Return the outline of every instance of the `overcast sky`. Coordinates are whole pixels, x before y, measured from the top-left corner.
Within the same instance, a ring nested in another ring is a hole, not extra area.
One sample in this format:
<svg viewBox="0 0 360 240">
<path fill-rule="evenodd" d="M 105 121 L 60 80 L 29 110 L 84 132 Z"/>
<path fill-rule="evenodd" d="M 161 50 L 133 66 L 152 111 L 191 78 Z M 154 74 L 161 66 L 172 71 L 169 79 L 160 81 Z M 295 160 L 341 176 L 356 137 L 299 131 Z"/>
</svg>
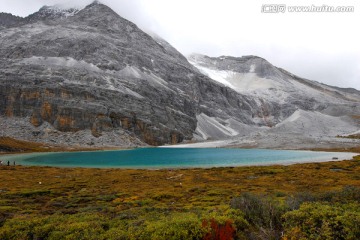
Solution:
<svg viewBox="0 0 360 240">
<path fill-rule="evenodd" d="M 360 20 L 360 1 L 354 0 L 333 1 L 329 0 L 300 0 L 296 1 L 274 0 L 252 0 L 246 1 L 232 0 L 100 0 L 122 16 L 135 23 L 144 30 L 157 33 L 185 55 L 195 52 L 212 56 L 229 55 L 239 57 L 245 55 L 256 55 L 264 58 L 276 66 L 283 68 L 299 76 L 331 85 L 360 89 L 360 37 L 358 24 Z M 67 6 L 74 5 L 73 1 L 80 7 L 92 2 L 92 0 L 0 0 L 0 12 L 9 12 L 16 15 L 26 16 L 38 10 L 41 6 L 59 4 Z M 348 13 L 303 12 L 299 13 L 289 12 L 287 8 L 284 13 L 261 13 L 262 5 L 271 3 L 282 4 L 287 2 L 287 6 L 321 6 L 325 4 L 329 6 L 354 6 L 354 12 Z"/>
</svg>

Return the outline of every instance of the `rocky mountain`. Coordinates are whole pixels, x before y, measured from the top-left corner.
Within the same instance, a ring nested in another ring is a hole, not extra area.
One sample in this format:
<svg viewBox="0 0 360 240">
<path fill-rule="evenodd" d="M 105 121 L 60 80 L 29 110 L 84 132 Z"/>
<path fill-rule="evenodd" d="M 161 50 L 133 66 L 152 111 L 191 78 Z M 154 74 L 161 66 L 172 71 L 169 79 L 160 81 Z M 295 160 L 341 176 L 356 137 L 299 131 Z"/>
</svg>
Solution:
<svg viewBox="0 0 360 240">
<path fill-rule="evenodd" d="M 336 87 L 332 87 L 327 85 L 301 78 L 282 69 L 274 66 L 264 59 L 256 56 L 245 56 L 238 58 L 226 56 L 215 58 L 208 57 L 204 55 L 194 54 L 189 57 L 189 61 L 203 73 L 215 80 L 229 87 L 242 94 L 254 97 L 262 98 L 269 102 L 284 104 L 285 103 L 306 110 L 321 110 L 327 107 L 326 103 L 330 104 L 343 104 L 347 105 L 352 102 L 358 102 L 360 99 L 360 92 L 355 89 L 344 89 Z"/>
<path fill-rule="evenodd" d="M 269 137 L 273 135 L 287 140 L 281 144 L 277 143 L 271 146 L 280 145 L 289 142 L 285 136 L 296 138 L 301 142 L 307 142 L 312 143 L 319 139 L 354 132 L 360 128 L 356 119 L 360 112 L 360 92 L 355 89 L 344 89 L 327 85 L 301 78 L 282 69 L 274 66 L 264 59 L 256 56 L 246 56 L 238 58 L 227 56 L 223 56 L 215 58 L 193 53 L 188 59 L 201 72 L 219 83 L 229 87 L 239 93 L 252 99 L 257 103 L 258 115 L 252 117 L 257 126 L 233 124 L 232 119 L 216 118 L 209 118 L 203 115 L 198 116 L 199 121 L 196 132 L 200 139 L 220 139 L 225 137 L 244 136 L 247 140 L 252 139 L 257 143 L 262 142 L 261 146 L 268 145 L 263 140 L 274 143 Z M 214 131 L 218 126 L 220 131 Z"/>
<path fill-rule="evenodd" d="M 30 20 L 16 26 L 0 30 L 0 115 L 5 117 L 2 135 L 17 135 L 28 140 L 40 141 L 51 138 L 58 143 L 60 135 L 67 134 L 60 143 L 99 144 L 121 145 L 120 137 L 126 136 L 139 139 L 147 144 L 156 145 L 179 142 L 192 139 L 197 125 L 197 112 L 210 112 L 216 108 L 217 114 L 235 118 L 247 123 L 252 123 L 251 117 L 254 101 L 224 86 L 220 86 L 199 72 L 178 52 L 162 39 L 152 37 L 141 30 L 134 24 L 122 18 L 107 6 L 95 2 L 83 9 L 66 17 L 62 14 L 42 14 L 47 8 L 43 8 L 26 18 Z M 115 137 L 106 135 L 114 131 L 119 133 Z M 69 132 L 80 135 L 75 138 Z M 16 117 L 17 121 L 8 120 Z M 18 123 L 14 126 L 10 125 L 14 122 Z"/>
<path fill-rule="evenodd" d="M 30 141 L 47 142 L 64 145 L 127 146 L 147 144 L 153 145 L 174 144 L 188 140 L 233 139 L 270 134 L 282 133 L 286 122 L 296 125 L 322 116 L 339 119 L 333 127 L 332 135 L 348 133 L 358 128 L 358 123 L 351 119 L 350 115 L 360 115 L 360 94 L 357 90 L 336 88 L 300 78 L 272 65 L 262 58 L 250 56 L 240 58 L 228 57 L 212 58 L 196 54 L 187 59 L 167 42 L 156 35 L 145 33 L 134 24 L 121 17 L 110 8 L 96 1 L 82 9 L 62 9 L 58 7 L 43 7 L 37 12 L 25 18 L 10 18 L 5 25 L 1 14 L 0 47 L 0 135 L 18 138 Z"/>
<path fill-rule="evenodd" d="M 23 18 L 16 16 L 13 15 L 9 13 L 5 13 L 1 12 L 0 15 L 0 30 L 6 28 L 11 27 L 16 25 L 23 20 Z"/>
<path fill-rule="evenodd" d="M 19 27 L 19 26 L 35 22 L 42 21 L 46 21 L 62 19 L 71 16 L 75 15 L 79 10 L 80 9 L 72 8 L 68 9 L 64 9 L 59 6 L 43 6 L 39 11 L 32 14 L 24 18 L 12 15 L 13 14 L 7 13 L 0 13 L 0 28 Z"/>
<path fill-rule="evenodd" d="M 43 6 L 39 11 L 34 13 L 23 19 L 22 24 L 26 24 L 34 22 L 43 21 L 56 20 L 63 19 L 68 17 L 73 16 L 78 12 L 79 12 L 79 9 L 73 8 L 68 9 L 64 9 L 58 6 Z"/>
</svg>

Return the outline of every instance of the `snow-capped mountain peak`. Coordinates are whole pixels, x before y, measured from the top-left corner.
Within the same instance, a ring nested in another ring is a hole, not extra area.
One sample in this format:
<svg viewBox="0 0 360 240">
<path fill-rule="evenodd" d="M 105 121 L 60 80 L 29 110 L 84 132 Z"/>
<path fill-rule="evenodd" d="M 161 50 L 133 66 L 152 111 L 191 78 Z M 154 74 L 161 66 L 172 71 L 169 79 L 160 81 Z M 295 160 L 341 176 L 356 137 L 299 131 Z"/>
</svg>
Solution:
<svg viewBox="0 0 360 240">
<path fill-rule="evenodd" d="M 353 98 L 349 93 L 312 81 L 300 78 L 280 68 L 276 67 L 264 59 L 256 56 L 231 57 L 223 56 L 216 58 L 198 54 L 193 54 L 188 57 L 189 62 L 193 64 L 198 70 L 212 79 L 222 84 L 231 88 L 240 93 L 253 97 L 261 98 L 268 102 L 274 102 L 283 103 L 288 102 L 293 99 L 314 99 L 319 102 L 323 103 L 328 102 L 335 102 L 339 103 Z"/>
<path fill-rule="evenodd" d="M 30 21 L 43 20 L 52 20 L 66 18 L 73 16 L 81 10 L 78 8 L 65 8 L 64 6 L 58 5 L 54 5 L 56 6 L 44 6 L 37 12 L 29 16 L 28 18 Z"/>
<path fill-rule="evenodd" d="M 245 126 L 231 118 L 225 118 L 220 115 L 216 117 L 202 113 L 197 115 L 198 125 L 196 132 L 196 137 L 200 139 L 221 139 L 225 137 L 233 137 L 234 135 L 242 136 L 250 134 L 252 132 L 278 132 L 285 127 L 290 132 L 300 133 L 296 129 L 296 124 L 302 124 L 302 132 L 311 127 L 303 125 L 308 125 L 317 118 L 321 121 L 326 122 L 327 126 L 323 126 L 321 132 L 315 130 L 320 128 L 321 124 L 314 126 L 311 131 L 320 135 L 329 130 L 330 122 L 334 122 L 333 127 L 336 133 L 340 129 L 346 129 L 349 131 L 354 128 L 351 123 L 346 127 L 348 123 L 336 117 L 343 115 L 345 112 L 360 111 L 358 103 L 360 102 L 359 92 L 329 86 L 313 81 L 301 78 L 273 65 L 266 60 L 256 56 L 230 57 L 229 56 L 211 57 L 199 54 L 193 54 L 188 57 L 188 61 L 202 73 L 206 75 L 214 81 L 226 86 L 234 90 L 240 94 L 247 96 L 255 101 L 259 110 L 251 119 L 261 128 Z M 299 123 L 296 120 L 301 116 L 303 120 Z M 266 130 L 265 126 L 272 130 Z"/>
</svg>

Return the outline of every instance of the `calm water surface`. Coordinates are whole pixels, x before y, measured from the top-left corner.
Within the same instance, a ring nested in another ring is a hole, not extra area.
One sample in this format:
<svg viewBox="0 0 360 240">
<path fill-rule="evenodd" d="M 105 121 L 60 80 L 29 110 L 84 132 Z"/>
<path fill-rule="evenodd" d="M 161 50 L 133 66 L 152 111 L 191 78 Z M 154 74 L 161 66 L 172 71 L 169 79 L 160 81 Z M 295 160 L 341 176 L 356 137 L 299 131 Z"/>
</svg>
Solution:
<svg viewBox="0 0 360 240">
<path fill-rule="evenodd" d="M 85 152 L 40 153 L 32 154 L 10 155 L 0 157 L 4 161 L 16 162 L 18 164 L 36 166 L 80 167 L 113 168 L 146 168 L 150 169 L 165 168 L 183 168 L 206 167 L 219 167 L 234 166 L 257 165 L 282 164 L 323 161 L 331 161 L 334 156 L 340 159 L 351 159 L 354 154 L 350 153 L 342 153 L 299 151 L 256 149 L 234 149 L 212 148 L 141 148 L 132 150 L 107 151 Z"/>
</svg>

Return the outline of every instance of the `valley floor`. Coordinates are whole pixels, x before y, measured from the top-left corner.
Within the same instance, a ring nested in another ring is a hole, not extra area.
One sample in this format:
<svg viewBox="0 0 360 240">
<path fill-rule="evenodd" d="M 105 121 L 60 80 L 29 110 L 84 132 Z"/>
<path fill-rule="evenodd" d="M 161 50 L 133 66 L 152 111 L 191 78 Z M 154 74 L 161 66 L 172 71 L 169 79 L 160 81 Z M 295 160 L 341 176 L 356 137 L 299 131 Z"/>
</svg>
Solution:
<svg viewBox="0 0 360 240">
<path fill-rule="evenodd" d="M 326 239 L 360 239 L 360 201 L 360 155 L 352 160 L 288 165 L 194 169 L 137 170 L 8 166 L 0 166 L 0 239 L 167 239 L 314 239 L 318 237 Z M 93 150 L 97 148 L 61 147 L 3 137 L 0 140 L 0 149 L 8 153 Z M 360 152 L 360 146 L 350 138 L 351 145 L 335 144 L 331 145 L 309 144 L 307 149 L 330 151 Z M 198 147 L 260 147 L 250 142 L 238 142 L 224 141 L 215 141 L 188 145 Z M 298 148 L 306 147 L 298 144 Z"/>
<path fill-rule="evenodd" d="M 360 183 L 360 158 L 356 156 L 353 160 L 317 163 L 298 164 L 287 166 L 238 167 L 234 168 L 146 170 L 67 168 L 10 166 L 0 166 L 0 239 L 58 239 L 66 237 L 70 239 L 225 239 L 232 238 L 205 238 L 214 234 L 223 234 L 242 239 L 259 239 L 280 238 L 280 232 L 285 231 L 290 237 L 294 232 L 293 225 L 287 225 L 283 217 L 302 206 L 302 202 L 322 201 L 322 206 L 334 207 L 339 205 L 339 209 L 351 209 L 355 206 L 358 210 L 353 213 L 355 217 L 360 215 L 359 209 Z M 264 209 L 265 213 L 254 213 L 257 203 L 272 209 Z M 347 219 L 347 224 L 358 224 L 353 218 Z M 261 221 L 253 218 L 260 214 Z M 243 202 L 251 204 L 244 208 Z M 344 201 L 355 205 L 344 205 Z M 298 235 L 302 231 L 299 224 Z M 343 214 L 340 210 L 336 214 Z"/>
</svg>

